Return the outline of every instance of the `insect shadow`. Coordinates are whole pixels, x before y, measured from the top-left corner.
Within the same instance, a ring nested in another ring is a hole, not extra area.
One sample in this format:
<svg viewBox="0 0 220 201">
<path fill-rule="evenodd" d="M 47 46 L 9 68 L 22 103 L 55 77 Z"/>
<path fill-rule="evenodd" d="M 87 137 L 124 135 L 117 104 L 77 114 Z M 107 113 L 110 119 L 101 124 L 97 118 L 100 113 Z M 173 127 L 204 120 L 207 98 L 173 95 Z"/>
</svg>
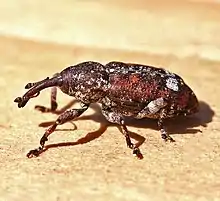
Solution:
<svg viewBox="0 0 220 201">
<path fill-rule="evenodd" d="M 178 117 L 170 119 L 166 123 L 169 134 L 192 134 L 201 133 L 201 129 L 193 128 L 200 126 L 207 127 L 207 124 L 211 122 L 215 113 L 207 103 L 199 101 L 200 109 L 198 113 L 194 115 L 186 117 Z M 95 131 L 87 133 L 85 136 L 73 142 L 65 142 L 57 143 L 46 145 L 42 153 L 51 148 L 69 146 L 73 146 L 81 144 L 87 143 L 99 137 L 106 131 L 109 126 L 117 126 L 119 130 L 122 129 L 118 125 L 108 122 L 102 114 L 100 106 L 97 104 L 91 104 L 91 108 L 93 109 L 94 113 L 89 115 L 85 115 L 78 118 L 73 121 L 93 120 L 95 122 L 99 123 L 100 125 L 99 129 Z M 149 119 L 143 119 L 139 120 L 132 118 L 125 117 L 125 122 L 127 126 L 141 128 L 148 128 L 158 130 L 157 124 L 157 120 Z M 134 132 L 129 131 L 131 137 L 137 141 L 137 148 L 145 141 L 145 137 L 142 136 Z M 61 109 L 54 112 L 53 113 L 58 115 L 74 105 L 77 101 L 73 100 Z M 43 122 L 38 125 L 41 127 L 47 127 L 53 124 L 54 120 L 49 122 Z M 74 129 L 56 129 L 56 131 L 73 131 L 77 129 L 76 125 L 72 122 Z"/>
</svg>

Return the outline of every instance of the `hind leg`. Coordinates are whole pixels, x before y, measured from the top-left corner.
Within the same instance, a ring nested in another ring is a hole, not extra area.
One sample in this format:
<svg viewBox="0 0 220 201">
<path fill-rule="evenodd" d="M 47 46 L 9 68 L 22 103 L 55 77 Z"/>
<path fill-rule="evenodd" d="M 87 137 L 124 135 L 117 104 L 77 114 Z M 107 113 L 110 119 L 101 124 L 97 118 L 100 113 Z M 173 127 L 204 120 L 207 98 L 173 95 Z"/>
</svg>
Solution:
<svg viewBox="0 0 220 201">
<path fill-rule="evenodd" d="M 133 154 L 134 154 L 140 159 L 144 158 L 143 157 L 139 149 L 135 143 L 134 145 L 131 141 L 131 139 L 129 133 L 129 132 L 124 122 L 124 120 L 123 116 L 117 113 L 113 112 L 108 109 L 104 108 L 102 108 L 102 112 L 103 114 L 109 122 L 114 123 L 115 123 L 121 126 L 122 132 L 122 133 L 125 137 L 127 146 L 131 149 L 133 150 Z"/>
<path fill-rule="evenodd" d="M 169 135 L 165 129 L 164 125 L 164 121 L 166 117 L 166 109 L 162 109 L 160 113 L 160 116 L 158 120 L 158 126 L 160 130 L 161 136 L 161 138 L 165 141 L 175 142 L 175 140 Z"/>
</svg>

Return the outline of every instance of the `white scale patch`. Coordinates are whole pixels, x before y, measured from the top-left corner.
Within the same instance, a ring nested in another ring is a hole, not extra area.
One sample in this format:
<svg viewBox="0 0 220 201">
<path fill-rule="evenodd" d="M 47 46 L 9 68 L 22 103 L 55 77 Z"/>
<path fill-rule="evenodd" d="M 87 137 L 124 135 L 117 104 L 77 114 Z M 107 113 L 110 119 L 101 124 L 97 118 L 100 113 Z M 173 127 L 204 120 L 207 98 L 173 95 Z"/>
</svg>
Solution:
<svg viewBox="0 0 220 201">
<path fill-rule="evenodd" d="M 153 114 L 157 113 L 160 109 L 164 107 L 165 105 L 163 98 L 159 98 L 155 100 L 150 102 L 147 106 L 151 114 Z"/>
<path fill-rule="evenodd" d="M 179 90 L 178 83 L 178 82 L 175 78 L 171 77 L 167 79 L 166 82 L 166 86 L 170 89 L 175 90 L 173 91 L 178 91 Z"/>
</svg>

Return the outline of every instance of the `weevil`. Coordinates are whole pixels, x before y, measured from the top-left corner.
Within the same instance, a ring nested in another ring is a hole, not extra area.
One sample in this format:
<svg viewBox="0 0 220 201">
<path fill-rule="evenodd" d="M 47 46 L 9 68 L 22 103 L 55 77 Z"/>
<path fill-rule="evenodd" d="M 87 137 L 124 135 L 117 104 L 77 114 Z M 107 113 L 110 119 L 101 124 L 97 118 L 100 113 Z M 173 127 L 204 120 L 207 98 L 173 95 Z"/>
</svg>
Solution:
<svg viewBox="0 0 220 201">
<path fill-rule="evenodd" d="M 38 82 L 29 83 L 24 87 L 29 90 L 21 97 L 18 97 L 13 101 L 17 103 L 19 108 L 24 107 L 29 100 L 39 95 L 41 90 L 52 86 L 51 97 L 51 107 L 37 106 L 37 109 L 43 112 L 52 112 L 57 110 L 58 105 L 56 101 L 57 88 L 67 95 L 72 96 L 81 103 L 81 108 L 68 110 L 62 113 L 57 119 L 54 124 L 47 129 L 40 140 L 40 146 L 28 152 L 27 157 L 38 156 L 43 150 L 49 135 L 54 132 L 57 126 L 75 119 L 84 113 L 89 107 L 90 103 L 100 103 L 102 112 L 105 117 L 109 122 L 117 124 L 121 126 L 121 130 L 126 140 L 127 145 L 139 159 L 143 156 L 136 144 L 133 144 L 130 138 L 128 130 L 124 120 L 126 116 L 132 117 L 137 119 L 148 118 L 152 118 L 157 120 L 159 129 L 163 140 L 174 142 L 173 138 L 169 135 L 164 126 L 166 119 L 182 115 L 186 116 L 198 112 L 199 108 L 198 100 L 196 96 L 189 86 L 185 83 L 181 77 L 174 73 L 168 71 L 164 69 L 151 66 L 132 63 L 126 63 L 114 61 L 103 65 L 97 62 L 91 61 L 87 61 L 66 68 L 62 71 L 49 78 L 49 77 Z"/>
</svg>

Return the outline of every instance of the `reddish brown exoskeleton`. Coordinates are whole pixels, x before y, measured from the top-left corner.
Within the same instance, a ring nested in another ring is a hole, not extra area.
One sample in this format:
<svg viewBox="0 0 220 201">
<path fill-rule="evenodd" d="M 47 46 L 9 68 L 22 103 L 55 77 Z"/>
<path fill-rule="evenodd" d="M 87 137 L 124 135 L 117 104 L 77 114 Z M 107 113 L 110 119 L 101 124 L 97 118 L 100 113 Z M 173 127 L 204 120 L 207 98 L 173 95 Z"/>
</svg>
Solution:
<svg viewBox="0 0 220 201">
<path fill-rule="evenodd" d="M 147 118 L 151 118 L 158 119 L 158 125 L 161 135 L 164 140 L 174 141 L 164 129 L 164 120 L 171 117 L 175 117 L 181 115 L 189 115 L 197 112 L 199 107 L 198 101 L 193 91 L 186 85 L 181 77 L 164 69 L 145 65 L 117 62 L 111 62 L 105 65 L 95 62 L 89 61 L 68 67 L 51 78 L 47 78 L 41 81 L 33 83 L 28 83 L 25 88 L 29 89 L 22 97 L 18 97 L 13 101 L 18 103 L 19 108 L 24 107 L 30 98 L 37 97 L 44 88 L 52 87 L 51 100 L 51 108 L 47 108 L 43 106 L 37 106 L 36 109 L 45 112 L 53 111 L 57 110 L 56 95 L 57 86 L 62 92 L 74 97 L 82 103 L 81 108 L 68 110 L 61 114 L 55 122 L 44 134 L 40 141 L 40 147 L 30 151 L 27 155 L 28 157 L 37 156 L 41 153 L 47 140 L 49 135 L 55 130 L 57 126 L 74 119 L 78 117 L 87 110 L 90 104 L 96 102 L 101 103 L 102 112 L 108 121 L 114 123 L 119 124 L 126 139 L 127 146 L 132 149 L 134 154 L 141 158 L 142 156 L 138 147 L 132 143 L 126 126 L 124 120 L 124 116 L 130 116 L 138 119 Z"/>
</svg>

